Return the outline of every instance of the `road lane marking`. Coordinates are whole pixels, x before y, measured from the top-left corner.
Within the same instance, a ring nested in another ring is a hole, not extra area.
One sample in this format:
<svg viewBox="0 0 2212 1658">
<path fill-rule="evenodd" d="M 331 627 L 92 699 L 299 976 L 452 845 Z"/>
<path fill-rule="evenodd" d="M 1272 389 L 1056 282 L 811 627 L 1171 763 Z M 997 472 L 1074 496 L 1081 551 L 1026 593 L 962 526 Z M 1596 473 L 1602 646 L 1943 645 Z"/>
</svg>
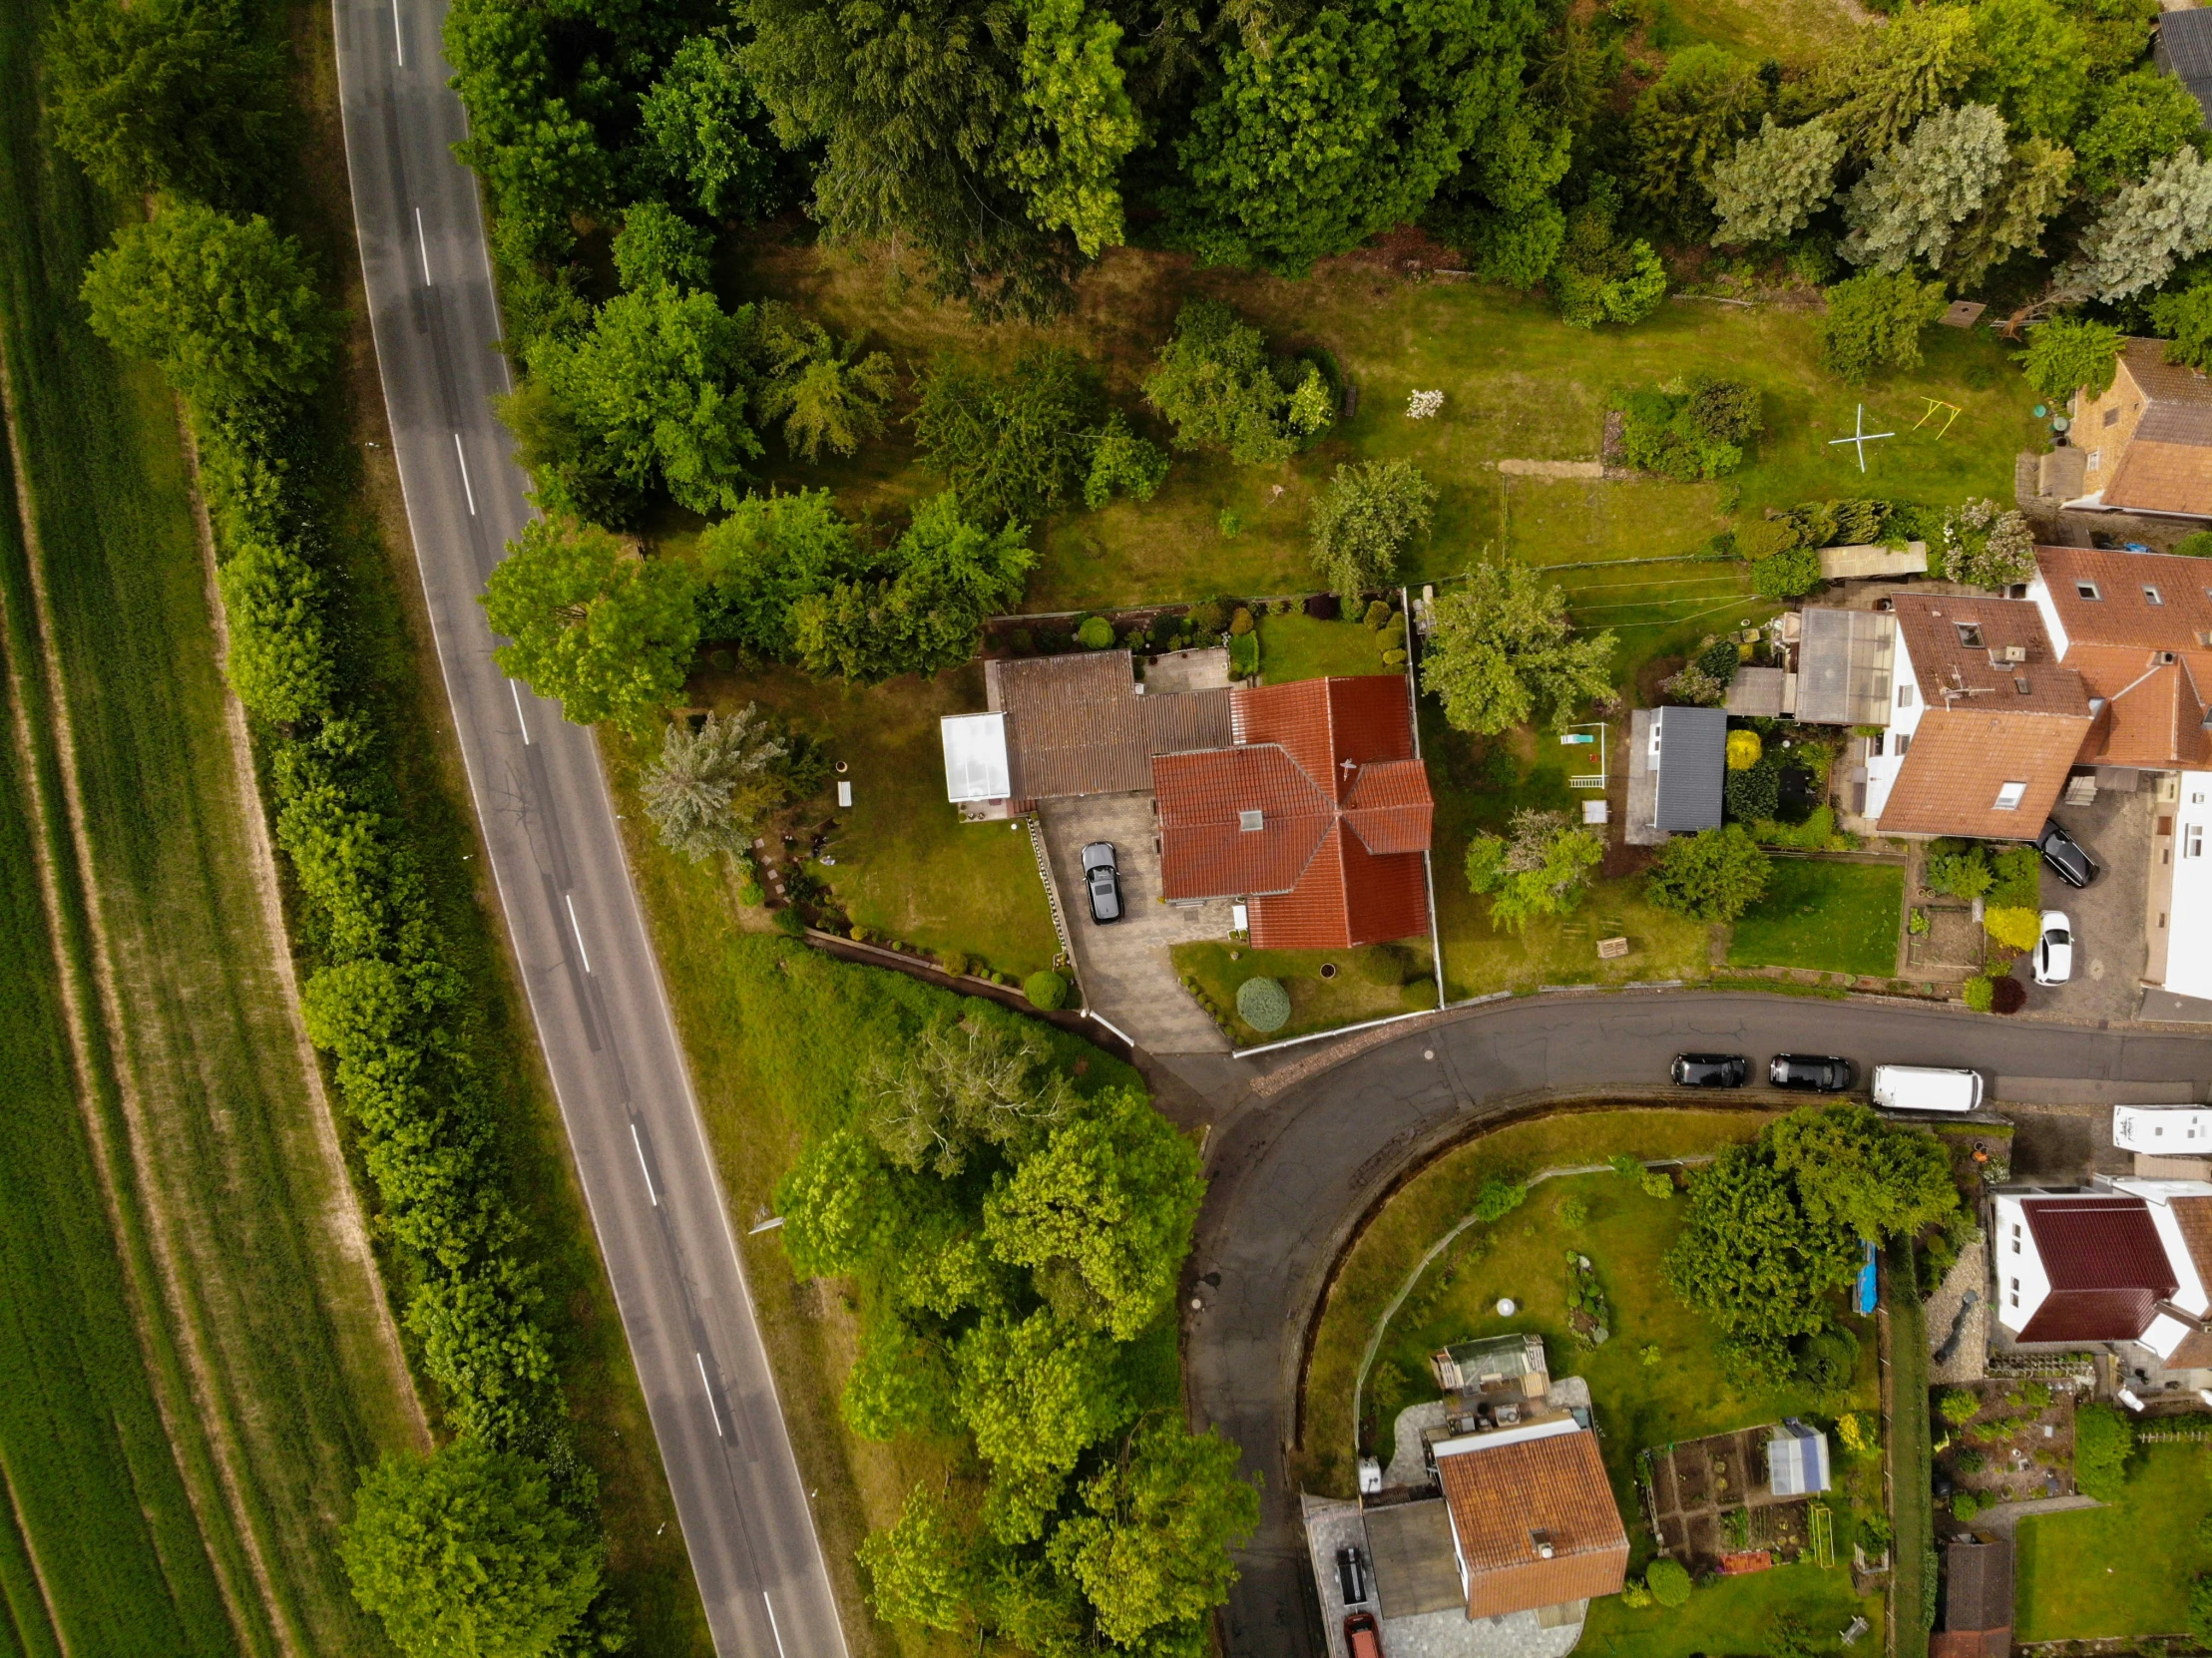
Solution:
<svg viewBox="0 0 2212 1658">
<path fill-rule="evenodd" d="M 564 894 L 564 899 L 583 961 L 584 970 L 587 975 L 591 974 L 592 970 L 573 899 L 573 895 Z"/>
<path fill-rule="evenodd" d="M 405 68 L 404 46 L 398 0 L 390 0 L 395 32 L 395 45 L 398 67 Z"/>
<path fill-rule="evenodd" d="M 653 1183 L 637 1126 L 633 1121 L 631 1128 L 641 1167 L 654 1207 L 659 1207 L 659 1201 Z"/>
<path fill-rule="evenodd" d="M 703 1356 L 695 1350 L 694 1355 L 702 1385 L 712 1414 L 718 1438 L 725 1439 L 719 1414 L 703 1362 Z"/>
<path fill-rule="evenodd" d="M 427 242 L 421 207 L 417 207 L 413 209 L 418 235 L 418 248 L 425 287 L 434 285 L 427 256 Z"/>
<path fill-rule="evenodd" d="M 525 744 L 529 745 L 532 741 L 521 701 L 517 682 L 510 678 L 509 682 Z"/>
<path fill-rule="evenodd" d="M 478 515 L 467 468 L 460 435 L 457 431 L 452 434 L 471 517 Z"/>
<path fill-rule="evenodd" d="M 779 1658 L 784 1654 L 785 1650 L 781 1640 L 779 1627 L 773 1611 L 772 1602 L 767 1591 L 762 1590 L 763 1602 L 766 1607 Z"/>
</svg>

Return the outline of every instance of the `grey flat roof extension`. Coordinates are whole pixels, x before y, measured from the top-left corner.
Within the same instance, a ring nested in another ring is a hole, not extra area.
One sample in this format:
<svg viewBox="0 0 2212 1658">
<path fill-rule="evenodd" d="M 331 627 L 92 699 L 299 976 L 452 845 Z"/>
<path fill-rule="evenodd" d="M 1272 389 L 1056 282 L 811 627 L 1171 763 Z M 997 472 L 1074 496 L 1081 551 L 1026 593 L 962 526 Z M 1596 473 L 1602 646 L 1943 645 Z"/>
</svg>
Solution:
<svg viewBox="0 0 2212 1658">
<path fill-rule="evenodd" d="M 1721 709 L 1671 706 L 1656 710 L 1653 723 L 1657 745 L 1654 826 L 1667 832 L 1691 832 L 1721 826 L 1727 717 Z"/>
<path fill-rule="evenodd" d="M 1896 652 L 1896 619 L 1891 614 L 1827 607 L 1808 607 L 1801 613 L 1796 717 L 1801 722 L 1839 725 L 1884 724 L 1888 719 Z"/>
</svg>

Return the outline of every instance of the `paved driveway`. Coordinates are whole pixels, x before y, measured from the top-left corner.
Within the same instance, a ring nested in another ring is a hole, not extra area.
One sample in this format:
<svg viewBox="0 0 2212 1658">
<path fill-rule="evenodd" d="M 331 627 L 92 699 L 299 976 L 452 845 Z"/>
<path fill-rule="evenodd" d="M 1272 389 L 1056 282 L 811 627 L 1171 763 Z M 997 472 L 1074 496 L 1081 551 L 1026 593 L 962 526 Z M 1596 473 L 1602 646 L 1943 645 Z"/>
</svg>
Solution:
<svg viewBox="0 0 2212 1658">
<path fill-rule="evenodd" d="M 1175 942 L 1225 939 L 1230 929 L 1230 905 L 1223 900 L 1185 908 L 1160 903 L 1161 880 L 1151 796 L 1125 793 L 1042 802 L 1039 808 L 1048 854 L 1066 912 L 1076 964 L 1088 1006 L 1138 1046 L 1155 1053 L 1220 1053 L 1228 1050 L 1226 1037 L 1180 986 L 1168 949 Z M 1123 921 L 1103 927 L 1092 922 L 1080 867 L 1081 847 L 1102 839 L 1115 845 L 1124 911 Z"/>
<path fill-rule="evenodd" d="M 2158 808 L 2148 786 L 2133 793 L 2100 792 L 2094 803 L 2079 807 L 2060 805 L 2052 815 L 2102 865 L 2103 875 L 2085 891 L 2070 888 L 2045 866 L 2040 875 L 2040 904 L 2047 910 L 2061 910 L 2072 921 L 2075 940 L 2073 978 L 2067 985 L 2047 988 L 2033 985 L 2031 962 L 2023 959 L 2014 972 L 2028 987 L 2027 1011 L 2089 1025 L 2135 1018 L 2142 1000 L 2141 979 L 2147 962 L 2146 897 L 2152 851 L 2152 820 Z"/>
</svg>

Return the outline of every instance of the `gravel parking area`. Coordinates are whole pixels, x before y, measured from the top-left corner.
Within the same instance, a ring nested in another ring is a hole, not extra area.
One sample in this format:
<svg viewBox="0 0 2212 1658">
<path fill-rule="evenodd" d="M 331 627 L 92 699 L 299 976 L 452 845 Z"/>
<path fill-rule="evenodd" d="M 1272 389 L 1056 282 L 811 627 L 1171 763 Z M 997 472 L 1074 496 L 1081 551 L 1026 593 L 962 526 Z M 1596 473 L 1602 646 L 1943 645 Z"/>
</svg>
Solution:
<svg viewBox="0 0 2212 1658">
<path fill-rule="evenodd" d="M 2072 980 L 2061 987 L 2034 986 L 2030 963 L 2023 958 L 2014 973 L 2028 987 L 2027 1011 L 2087 1024 L 2134 1020 L 2142 1003 L 2141 979 L 2146 965 L 2145 906 L 2150 867 L 2154 797 L 2147 787 L 2128 793 L 2101 791 L 2095 801 L 2083 807 L 2060 806 L 2052 816 L 2101 865 L 2103 874 L 2085 891 L 2070 888 L 2045 866 L 2040 877 L 2040 905 L 2068 915 L 2075 938 Z"/>
</svg>

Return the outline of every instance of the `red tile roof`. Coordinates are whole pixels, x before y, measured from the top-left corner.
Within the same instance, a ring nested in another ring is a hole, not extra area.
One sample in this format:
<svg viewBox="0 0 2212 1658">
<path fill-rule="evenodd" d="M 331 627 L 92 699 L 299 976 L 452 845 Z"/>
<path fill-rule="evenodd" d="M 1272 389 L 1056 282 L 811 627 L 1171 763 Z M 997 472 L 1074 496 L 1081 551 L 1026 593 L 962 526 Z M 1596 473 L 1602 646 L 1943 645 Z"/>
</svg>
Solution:
<svg viewBox="0 0 2212 1658">
<path fill-rule="evenodd" d="M 1469 1617 L 1485 1617 L 1617 1593 L 1623 1587 L 1629 1547 L 1593 1433 L 1578 1430 L 1528 1441 L 1438 1455 L 1437 1468 L 1467 1571 Z"/>
<path fill-rule="evenodd" d="M 2151 1324 L 2158 1303 L 2174 1294 L 2179 1285 L 2145 1201 L 2135 1196 L 2095 1196 L 2027 1198 L 2020 1203 L 2051 1289 L 2017 1338 L 2026 1343 L 2136 1339 Z"/>
<path fill-rule="evenodd" d="M 1380 942 L 1424 932 L 1429 924 L 1423 854 L 1429 846 L 1434 806 L 1424 767 L 1414 756 L 1410 709 L 1402 680 L 1379 675 L 1308 680 L 1231 692 L 1232 747 L 1155 757 L 1152 774 L 1161 838 L 1163 896 L 1169 901 L 1230 896 L 1249 900 L 1253 945 L 1265 949 L 1335 949 Z"/>
</svg>

